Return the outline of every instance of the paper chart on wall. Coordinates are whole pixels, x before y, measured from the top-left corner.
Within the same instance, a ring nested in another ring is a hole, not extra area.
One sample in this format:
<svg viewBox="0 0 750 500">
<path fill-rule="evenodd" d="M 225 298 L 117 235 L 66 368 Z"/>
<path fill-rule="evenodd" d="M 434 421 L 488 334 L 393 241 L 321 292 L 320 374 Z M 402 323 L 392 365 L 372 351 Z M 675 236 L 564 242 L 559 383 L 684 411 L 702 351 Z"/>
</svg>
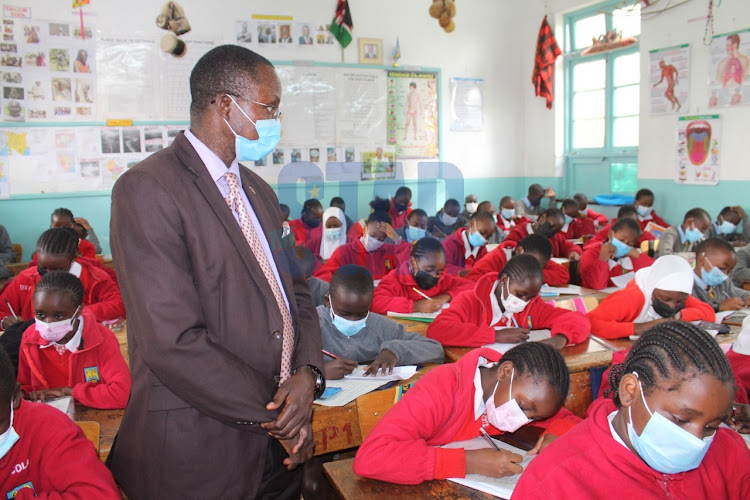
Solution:
<svg viewBox="0 0 750 500">
<path fill-rule="evenodd" d="M 475 78 L 451 78 L 451 130 L 456 131 L 479 131 L 483 129 L 483 90 L 484 80 Z"/>
<path fill-rule="evenodd" d="M 742 31 L 715 36 L 710 47 L 709 76 L 709 108 L 733 106 L 750 103 L 750 29 Z"/>
<path fill-rule="evenodd" d="M 696 116 L 680 117 L 678 121 L 676 148 L 676 182 L 680 184 L 695 184 L 714 185 L 719 183 L 721 140 L 721 121 L 719 115 Z"/>
<path fill-rule="evenodd" d="M 336 102 L 335 77 L 333 68 L 313 67 L 279 66 L 277 72 L 282 84 L 281 112 L 287 119 L 283 120 L 281 145 L 288 145 L 311 146 L 323 143 L 334 143 L 336 134 L 335 111 Z"/>
<path fill-rule="evenodd" d="M 338 145 L 367 146 L 382 147 L 386 145 L 386 124 L 385 120 L 386 112 L 385 76 L 383 70 L 348 69 L 336 74 L 336 136 Z"/>
<path fill-rule="evenodd" d="M 650 111 L 654 114 L 676 113 L 681 109 L 689 110 L 690 60 L 690 48 L 689 43 L 681 46 L 654 50 L 650 51 Z"/>
<path fill-rule="evenodd" d="M 161 52 L 162 95 L 164 100 L 163 105 L 163 116 L 170 119 L 189 119 L 191 99 L 189 82 L 191 73 L 195 65 L 202 56 L 217 44 L 212 40 L 191 39 L 189 35 L 183 35 L 183 39 L 187 45 L 186 53 L 181 57 L 175 57 L 165 52 Z"/>
<path fill-rule="evenodd" d="M 401 158 L 439 158 L 439 152 L 438 133 L 439 129 L 438 116 L 438 82 L 437 73 L 431 72 L 389 71 L 387 77 L 388 107 L 387 111 L 388 129 L 388 144 L 396 146 L 396 157 Z"/>
</svg>

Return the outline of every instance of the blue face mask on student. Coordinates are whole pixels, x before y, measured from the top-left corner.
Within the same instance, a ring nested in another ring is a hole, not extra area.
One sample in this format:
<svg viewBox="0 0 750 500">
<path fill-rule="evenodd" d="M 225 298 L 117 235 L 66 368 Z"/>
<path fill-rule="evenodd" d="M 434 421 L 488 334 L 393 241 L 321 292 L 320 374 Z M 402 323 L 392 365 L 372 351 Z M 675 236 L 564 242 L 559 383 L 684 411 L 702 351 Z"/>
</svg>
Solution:
<svg viewBox="0 0 750 500">
<path fill-rule="evenodd" d="M 10 410 L 10 420 L 8 429 L 4 433 L 0 435 L 0 459 L 2 459 L 10 450 L 20 438 L 13 427 L 14 414 L 13 405 L 13 401 L 11 397 Z"/>
<path fill-rule="evenodd" d="M 642 217 L 646 217 L 651 214 L 651 213 L 653 209 L 652 207 L 647 207 L 639 205 L 636 205 L 636 210 L 638 214 Z"/>
<path fill-rule="evenodd" d="M 569 224 L 568 225 L 572 223 L 574 219 L 566 214 L 564 214 L 564 216 L 565 224 Z"/>
<path fill-rule="evenodd" d="M 258 134 L 258 140 L 251 140 L 237 134 L 225 119 L 223 119 L 235 136 L 235 145 L 236 155 L 238 162 L 258 161 L 264 158 L 274 150 L 280 141 L 281 133 L 281 124 L 279 119 L 270 119 L 253 121 L 236 102 L 233 97 L 227 94 L 240 111 L 255 127 Z"/>
<path fill-rule="evenodd" d="M 501 209 L 501 215 L 504 219 L 509 220 L 511 220 L 515 215 L 515 210 L 513 209 Z"/>
<path fill-rule="evenodd" d="M 626 244 L 617 238 L 613 237 L 611 244 L 615 247 L 616 251 L 615 258 L 619 259 L 627 255 L 633 248 L 632 246 Z"/>
<path fill-rule="evenodd" d="M 469 233 L 468 240 L 472 247 L 480 247 L 485 245 L 487 241 L 478 231 L 474 230 L 475 231 Z"/>
<path fill-rule="evenodd" d="M 721 234 L 728 235 L 734 234 L 736 230 L 737 226 L 734 224 L 728 221 L 724 220 L 719 226 L 719 231 Z"/>
<path fill-rule="evenodd" d="M 412 226 L 407 226 L 406 231 L 407 240 L 410 242 L 413 242 L 425 237 L 426 235 L 426 230 L 418 227 Z"/>
<path fill-rule="evenodd" d="M 691 243 L 695 243 L 703 239 L 704 237 L 703 233 L 699 230 L 694 227 L 688 229 L 685 233 L 686 240 Z"/>
<path fill-rule="evenodd" d="M 717 286 L 721 284 L 727 279 L 728 279 L 728 275 L 723 272 L 717 267 L 712 264 L 704 254 L 704 258 L 712 267 L 711 271 L 707 271 L 704 267 L 701 270 L 701 278 L 706 285 L 712 287 Z"/>
<path fill-rule="evenodd" d="M 641 433 L 641 436 L 637 435 L 632 424 L 632 404 L 629 408 L 629 421 L 627 425 L 628 435 L 633 447 L 640 457 L 653 469 L 666 474 L 674 474 L 695 469 L 700 465 L 713 440 L 715 433 L 708 437 L 701 439 L 691 434 L 658 413 L 651 412 L 645 399 L 641 385 L 639 380 L 641 398 L 651 417 Z"/>
<path fill-rule="evenodd" d="M 335 314 L 332 303 L 331 301 L 329 308 L 332 321 L 334 327 L 345 336 L 350 337 L 358 333 L 366 326 L 366 322 L 369 316 L 369 311 L 365 317 L 359 320 L 351 321 L 353 320 L 348 320 Z"/>
</svg>

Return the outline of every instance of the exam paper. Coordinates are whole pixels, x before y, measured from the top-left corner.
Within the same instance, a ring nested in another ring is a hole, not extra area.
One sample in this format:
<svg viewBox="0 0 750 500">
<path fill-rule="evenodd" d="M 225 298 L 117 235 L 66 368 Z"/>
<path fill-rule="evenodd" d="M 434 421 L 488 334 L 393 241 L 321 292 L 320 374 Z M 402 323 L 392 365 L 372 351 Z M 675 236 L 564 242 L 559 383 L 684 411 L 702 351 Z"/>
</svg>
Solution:
<svg viewBox="0 0 750 500">
<path fill-rule="evenodd" d="M 317 399 L 313 403 L 325 406 L 343 406 L 363 395 L 373 391 L 379 387 L 389 382 L 381 377 L 374 378 L 370 376 L 367 380 L 361 379 L 343 379 L 326 381 L 327 387 L 335 387 L 343 389 L 333 396 L 325 400 Z"/>
<path fill-rule="evenodd" d="M 394 367 L 392 374 L 371 376 L 365 376 L 364 374 L 368 365 L 361 365 L 350 374 L 345 376 L 345 379 L 352 380 L 374 380 L 372 379 L 388 381 L 407 380 L 416 374 L 417 370 L 417 365 L 407 365 Z M 381 371 L 378 373 L 382 373 L 382 369 Z"/>
<path fill-rule="evenodd" d="M 55 408 L 67 414 L 72 404 L 73 398 L 70 396 L 64 396 L 59 398 L 46 400 L 44 403 Z"/>
<path fill-rule="evenodd" d="M 546 339 L 551 338 L 551 331 L 547 329 L 541 330 L 534 330 L 530 332 L 528 342 L 534 342 Z M 520 344 L 521 343 L 493 343 L 482 346 L 486 348 L 490 348 L 499 352 L 503 354 L 512 348 Z"/>
<path fill-rule="evenodd" d="M 635 276 L 635 272 L 628 272 L 628 273 L 613 277 L 610 278 L 615 285 L 617 287 L 621 289 L 625 287 L 629 282 L 633 280 Z"/>
<path fill-rule="evenodd" d="M 543 284 L 540 290 L 540 294 L 544 295 L 547 294 L 570 295 L 581 295 L 582 291 L 581 287 L 576 285 L 569 285 L 566 287 L 552 287 L 546 284 Z"/>
</svg>

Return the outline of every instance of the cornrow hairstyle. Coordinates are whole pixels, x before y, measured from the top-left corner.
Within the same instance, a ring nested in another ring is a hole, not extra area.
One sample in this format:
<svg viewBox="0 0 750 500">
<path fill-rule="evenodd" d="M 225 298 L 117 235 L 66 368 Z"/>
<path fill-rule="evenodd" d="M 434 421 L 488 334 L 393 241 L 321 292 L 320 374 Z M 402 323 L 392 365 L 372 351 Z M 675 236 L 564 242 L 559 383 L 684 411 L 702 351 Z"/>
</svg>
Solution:
<svg viewBox="0 0 750 500">
<path fill-rule="evenodd" d="M 692 218 L 695 220 L 702 218 L 707 218 L 710 222 L 710 216 L 707 211 L 701 208 L 694 208 L 686 212 L 683 221 L 687 220 L 688 218 Z"/>
<path fill-rule="evenodd" d="M 36 253 L 43 253 L 51 255 L 62 255 L 74 259 L 78 252 L 79 238 L 75 231 L 71 228 L 51 228 L 42 233 L 37 242 Z"/>
<path fill-rule="evenodd" d="M 375 197 L 369 204 L 373 212 L 381 211 L 387 213 L 390 208 L 390 200 L 378 197 Z"/>
<path fill-rule="evenodd" d="M 411 250 L 411 256 L 419 260 L 421 258 L 425 256 L 439 253 L 444 255 L 444 249 L 440 241 L 435 238 L 424 237 L 414 243 Z"/>
<path fill-rule="evenodd" d="M 402 186 L 397 189 L 395 196 L 396 197 L 403 195 L 407 195 L 411 200 L 412 194 L 411 189 L 405 186 Z"/>
<path fill-rule="evenodd" d="M 476 221 L 478 222 L 483 220 L 492 222 L 494 225 L 495 221 L 494 216 L 490 212 L 484 211 L 479 211 L 479 210 L 473 214 L 470 218 L 471 221 Z"/>
<path fill-rule="evenodd" d="M 10 402 L 14 393 L 16 385 L 16 371 L 12 362 L 8 354 L 4 348 L 0 345 L 0 399 L 4 400 L 4 402 Z"/>
<path fill-rule="evenodd" d="M 333 297 L 338 294 L 339 290 L 343 289 L 359 295 L 372 295 L 374 291 L 374 287 L 372 275 L 365 267 L 350 264 L 341 266 L 334 274 L 330 283 L 329 296 Z"/>
<path fill-rule="evenodd" d="M 577 201 L 580 205 L 580 203 L 588 204 L 588 200 L 587 196 L 583 193 L 576 193 L 573 197 L 573 199 Z"/>
<path fill-rule="evenodd" d="M 54 271 L 45 274 L 37 284 L 34 293 L 35 294 L 43 292 L 54 293 L 63 293 L 67 294 L 73 303 L 77 306 L 83 305 L 84 289 L 82 282 L 76 276 L 65 271 Z"/>
<path fill-rule="evenodd" d="M 635 237 L 640 237 L 641 233 L 641 229 L 639 224 L 632 218 L 624 217 L 626 218 L 619 218 L 611 228 L 614 232 L 618 231 L 622 229 L 626 229 L 631 231 L 637 236 Z"/>
<path fill-rule="evenodd" d="M 569 207 L 574 208 L 577 212 L 579 209 L 579 205 L 577 201 L 571 198 L 563 200 L 561 206 L 563 210 L 567 207 Z"/>
<path fill-rule="evenodd" d="M 696 247 L 695 251 L 697 256 L 703 253 L 708 253 L 715 250 L 723 250 L 727 251 L 731 253 L 735 253 L 735 250 L 732 244 L 722 238 L 716 237 L 712 237 L 704 240 L 699 243 Z"/>
<path fill-rule="evenodd" d="M 569 395 L 570 377 L 569 370 L 561 354 L 549 345 L 538 342 L 526 342 L 510 349 L 502 357 L 500 362 L 512 361 L 517 376 L 529 374 L 536 381 L 545 381 L 553 388 L 559 397 L 558 403 L 561 407 Z"/>
<path fill-rule="evenodd" d="M 524 238 L 517 244 L 517 248 L 523 248 L 524 251 L 522 255 L 527 254 L 538 255 L 548 261 L 552 258 L 553 248 L 550 239 L 538 234 L 530 234 Z"/>
<path fill-rule="evenodd" d="M 684 321 L 672 321 L 659 324 L 646 331 L 632 347 L 624 363 L 613 366 L 609 375 L 610 388 L 605 394 L 605 398 L 612 394 L 615 404 L 620 408 L 619 385 L 623 375 L 636 372 L 646 394 L 650 393 L 652 388 L 663 381 L 677 380 L 682 382 L 698 374 L 710 375 L 722 382 L 734 385 L 734 376 L 726 356 L 713 337 L 701 328 Z"/>
<path fill-rule="evenodd" d="M 73 222 L 74 216 L 72 212 L 72 211 L 66 208 L 61 207 L 54 210 L 51 216 L 52 217 L 56 216 L 61 217 L 69 217 Z"/>
<path fill-rule="evenodd" d="M 509 201 L 513 200 L 512 196 L 504 196 L 504 197 L 500 199 L 499 204 L 502 205 L 508 201 Z"/>
<path fill-rule="evenodd" d="M 641 188 L 643 189 L 638 190 L 635 196 L 636 201 L 644 197 L 651 196 L 649 197 L 655 198 L 654 194 L 651 190 L 646 188 Z"/>
<path fill-rule="evenodd" d="M 413 216 L 414 217 L 428 217 L 427 213 L 422 209 L 418 208 L 416 208 L 411 211 L 407 219 L 407 220 L 411 220 Z"/>
<path fill-rule="evenodd" d="M 537 259 L 531 255 L 525 253 L 511 258 L 500 273 L 498 279 L 506 275 L 511 281 L 522 282 L 528 279 L 536 278 L 543 281 L 543 270 Z"/>
<path fill-rule="evenodd" d="M 323 208 L 321 202 L 317 199 L 312 198 L 314 199 L 309 199 L 304 202 L 303 206 L 303 210 L 311 211 L 316 208 Z"/>
<path fill-rule="evenodd" d="M 460 208 L 461 206 L 459 202 L 455 199 L 447 199 L 444 205 L 444 209 L 453 206 Z"/>
<path fill-rule="evenodd" d="M 368 224 L 372 222 L 384 222 L 391 223 L 391 217 L 386 211 L 382 211 L 378 210 L 379 211 L 373 211 L 369 216 L 366 222 Z"/>
<path fill-rule="evenodd" d="M 637 215 L 637 211 L 634 206 L 630 205 L 623 205 L 618 209 L 617 216 L 618 219 L 625 217 L 635 218 Z"/>
</svg>

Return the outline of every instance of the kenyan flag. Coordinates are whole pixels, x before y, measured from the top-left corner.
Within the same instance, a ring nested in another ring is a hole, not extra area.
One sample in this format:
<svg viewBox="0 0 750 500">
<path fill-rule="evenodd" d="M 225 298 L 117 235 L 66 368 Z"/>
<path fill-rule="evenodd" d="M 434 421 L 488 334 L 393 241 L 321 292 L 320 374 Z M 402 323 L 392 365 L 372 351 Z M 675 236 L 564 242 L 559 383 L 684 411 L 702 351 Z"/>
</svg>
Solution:
<svg viewBox="0 0 750 500">
<path fill-rule="evenodd" d="M 338 0 L 336 12 L 331 24 L 330 31 L 344 48 L 350 44 L 352 40 L 352 34 L 353 24 L 348 4 L 348 0 Z"/>
</svg>

